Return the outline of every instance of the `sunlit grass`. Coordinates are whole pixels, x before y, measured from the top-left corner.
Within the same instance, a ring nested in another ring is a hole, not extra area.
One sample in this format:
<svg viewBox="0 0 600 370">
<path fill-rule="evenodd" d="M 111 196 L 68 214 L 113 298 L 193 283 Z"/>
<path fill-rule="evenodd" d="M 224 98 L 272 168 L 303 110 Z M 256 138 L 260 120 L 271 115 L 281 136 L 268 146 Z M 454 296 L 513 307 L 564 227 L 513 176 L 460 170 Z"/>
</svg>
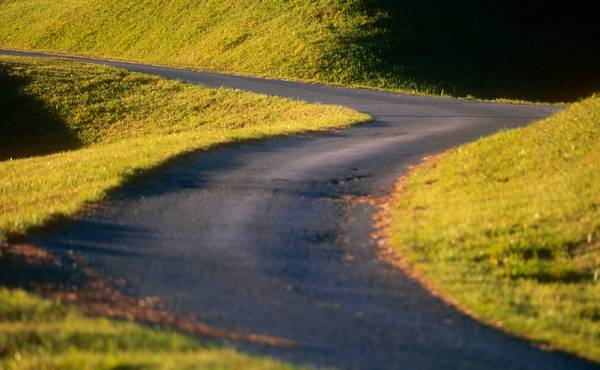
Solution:
<svg viewBox="0 0 600 370">
<path fill-rule="evenodd" d="M 526 337 L 600 361 L 600 97 L 595 96 L 583 101 L 552 117 L 525 128 L 503 132 L 449 152 L 417 169 L 406 179 L 393 210 L 392 243 L 399 255 L 406 259 L 432 286 L 479 317 Z"/>
<path fill-rule="evenodd" d="M 75 310 L 56 303 L 41 299 L 23 291 L 0 288 L 0 368 L 5 370 L 88 369 L 174 369 L 296 369 L 297 367 L 264 357 L 247 355 L 232 349 L 200 344 L 197 340 L 169 331 L 144 327 L 137 324 L 83 316 Z"/>
<path fill-rule="evenodd" d="M 92 2 L 83 0 L 53 1 L 28 0 L 0 2 L 0 45 L 4 47 L 30 48 L 76 52 L 95 56 L 112 57 L 163 64 L 195 67 L 203 69 L 279 77 L 336 82 L 352 82 L 352 76 L 359 73 L 360 66 L 348 64 L 333 66 L 327 60 L 342 59 L 328 54 L 339 48 L 338 36 L 347 32 L 357 32 L 361 25 L 371 21 L 367 15 L 356 11 L 356 1 L 347 2 L 318 0 L 309 2 L 301 0 L 285 1 L 278 0 L 262 1 L 245 0 L 239 1 L 202 1 L 176 0 L 161 4 L 141 1 L 126 2 L 113 0 Z M 414 90 L 408 82 L 405 87 Z"/>
</svg>

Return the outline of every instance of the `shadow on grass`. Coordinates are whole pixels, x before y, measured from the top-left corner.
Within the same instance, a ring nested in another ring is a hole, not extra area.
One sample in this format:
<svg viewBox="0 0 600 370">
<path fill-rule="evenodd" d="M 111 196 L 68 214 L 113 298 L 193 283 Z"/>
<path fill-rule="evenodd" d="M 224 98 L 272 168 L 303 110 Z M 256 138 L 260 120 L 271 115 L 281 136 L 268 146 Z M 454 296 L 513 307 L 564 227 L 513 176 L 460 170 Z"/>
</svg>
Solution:
<svg viewBox="0 0 600 370">
<path fill-rule="evenodd" d="M 411 81 L 417 86 L 430 88 L 433 93 L 445 92 L 457 96 L 473 95 L 482 98 L 505 98 L 548 101 L 573 101 L 600 90 L 600 49 L 592 36 L 600 34 L 600 24 L 595 18 L 594 13 L 574 3 L 552 6 L 540 0 L 527 1 L 483 2 L 474 0 L 452 1 L 435 0 L 429 2 L 381 0 L 362 0 L 359 6 L 360 10 L 372 15 L 381 14 L 375 23 L 352 35 L 340 36 L 339 47 L 327 61 L 340 60 L 340 56 L 354 64 L 363 66 L 357 71 L 372 80 L 382 76 L 393 85 L 406 86 L 405 80 Z"/>
<path fill-rule="evenodd" d="M 60 151 L 70 150 L 80 147 L 81 143 L 76 134 L 70 131 L 65 122 L 58 117 L 43 101 L 23 92 L 28 83 L 28 79 L 12 76 L 10 72 L 10 67 L 0 64 L 0 114 L 0 161 L 49 154 Z"/>
</svg>

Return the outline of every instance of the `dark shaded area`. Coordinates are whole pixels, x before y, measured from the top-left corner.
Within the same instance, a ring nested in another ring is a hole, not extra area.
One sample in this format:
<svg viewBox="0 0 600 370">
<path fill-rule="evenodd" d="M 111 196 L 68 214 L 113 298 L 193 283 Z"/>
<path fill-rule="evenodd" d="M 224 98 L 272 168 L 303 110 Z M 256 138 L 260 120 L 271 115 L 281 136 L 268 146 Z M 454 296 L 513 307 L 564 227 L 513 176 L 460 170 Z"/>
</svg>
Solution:
<svg viewBox="0 0 600 370">
<path fill-rule="evenodd" d="M 595 37 L 600 34 L 600 25 L 595 12 L 576 2 L 565 3 L 558 6 L 540 0 L 526 1 L 483 2 L 474 0 L 450 1 L 436 0 L 430 1 L 363 0 L 358 10 L 368 13 L 378 20 L 364 28 L 360 34 L 345 36 L 341 39 L 341 49 L 336 52 L 345 54 L 348 61 L 360 66 L 356 73 L 364 75 L 358 79 L 383 77 L 392 83 L 386 87 L 406 86 L 406 81 L 413 81 L 416 86 L 426 86 L 436 93 L 444 92 L 457 96 L 472 95 L 483 98 L 507 98 L 548 101 L 571 101 L 588 96 L 600 89 L 600 47 Z"/>
<path fill-rule="evenodd" d="M 28 83 L 27 79 L 11 75 L 9 66 L 5 64 L 0 64 L 0 161 L 12 158 L 15 159 L 48 154 L 59 151 L 74 149 L 82 145 L 75 133 L 71 132 L 64 121 L 54 112 L 46 106 L 44 102 L 22 91 Z"/>
<path fill-rule="evenodd" d="M 52 287 L 63 287 L 76 288 L 82 286 L 82 282 L 87 281 L 87 278 L 81 270 L 74 259 L 65 257 L 58 258 L 38 248 L 24 244 L 13 248 L 0 246 L 0 286 L 4 287 L 22 289 L 37 292 L 45 288 Z"/>
</svg>

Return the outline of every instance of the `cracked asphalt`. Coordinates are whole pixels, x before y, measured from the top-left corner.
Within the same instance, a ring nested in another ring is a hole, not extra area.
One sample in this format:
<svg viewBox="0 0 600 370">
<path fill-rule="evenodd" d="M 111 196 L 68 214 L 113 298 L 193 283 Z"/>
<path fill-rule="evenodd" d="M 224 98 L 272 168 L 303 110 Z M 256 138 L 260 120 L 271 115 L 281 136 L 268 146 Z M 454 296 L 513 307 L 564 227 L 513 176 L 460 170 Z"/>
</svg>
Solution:
<svg viewBox="0 0 600 370">
<path fill-rule="evenodd" d="M 371 114 L 375 121 L 347 129 L 243 144 L 190 155 L 160 169 L 151 177 L 134 183 L 113 194 L 102 209 L 37 238 L 34 242 L 58 253 L 74 253 L 87 259 L 93 268 L 109 276 L 127 280 L 126 291 L 139 297 L 159 295 L 173 312 L 195 314 L 205 322 L 220 328 L 288 338 L 299 344 L 291 348 L 232 343 L 245 351 L 273 356 L 290 362 L 346 369 L 530 369 L 534 370 L 597 369 L 596 365 L 558 351 L 547 351 L 469 318 L 433 296 L 399 270 L 376 257 L 376 243 L 371 237 L 374 206 L 348 201 L 353 196 L 385 196 L 398 177 L 422 158 L 503 129 L 518 127 L 556 112 L 560 107 L 495 104 L 444 98 L 405 96 L 383 92 L 226 75 L 144 65 L 73 58 L 215 87 L 222 86 L 316 102 L 340 104 Z M 41 57 L 43 53 L 3 52 Z"/>
</svg>

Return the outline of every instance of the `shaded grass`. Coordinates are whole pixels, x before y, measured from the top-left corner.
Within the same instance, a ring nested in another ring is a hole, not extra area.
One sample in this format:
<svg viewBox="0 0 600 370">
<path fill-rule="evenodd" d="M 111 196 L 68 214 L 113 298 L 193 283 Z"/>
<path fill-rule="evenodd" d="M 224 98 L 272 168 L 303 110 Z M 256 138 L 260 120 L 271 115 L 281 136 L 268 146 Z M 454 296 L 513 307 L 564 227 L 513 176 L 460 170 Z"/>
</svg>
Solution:
<svg viewBox="0 0 600 370">
<path fill-rule="evenodd" d="M 229 72 L 397 90 L 406 92 L 538 101 L 570 101 L 590 94 L 600 87 L 600 51 L 593 37 L 600 29 L 592 11 L 578 4 L 553 7 L 542 1 L 489 3 L 472 0 L 423 2 L 382 0 L 276 0 L 260 1 L 246 0 L 204 1 L 176 0 L 165 2 L 104 0 L 92 2 L 81 0 L 55 1 L 45 0 L 0 1 L 0 46 L 10 48 L 40 49 Z"/>
<path fill-rule="evenodd" d="M 594 96 L 572 106 L 552 117 L 525 128 L 503 132 L 462 147 L 427 162 L 405 179 L 393 210 L 391 242 L 400 256 L 408 261 L 428 284 L 478 317 L 497 324 L 514 333 L 600 361 L 600 97 Z"/>
<path fill-rule="evenodd" d="M 11 235 L 22 233 L 33 227 L 42 225 L 58 215 L 69 215 L 79 210 L 87 202 L 99 200 L 111 189 L 118 187 L 134 175 L 158 165 L 182 153 L 245 140 L 342 126 L 367 120 L 368 116 L 342 107 L 319 105 L 225 89 L 210 89 L 111 68 L 64 61 L 0 57 L 0 74 L 3 80 L 11 81 L 10 88 L 0 91 L 2 109 L 12 113 L 5 117 L 0 132 L 1 142 L 10 144 L 0 150 L 2 157 L 14 159 L 0 161 L 0 241 Z M 72 148 L 74 142 L 78 149 L 42 155 L 51 150 Z"/>
<path fill-rule="evenodd" d="M 222 369 L 293 369 L 297 367 L 266 358 L 244 354 L 231 349 L 200 344 L 194 339 L 168 331 L 144 327 L 138 324 L 86 317 L 74 310 L 57 303 L 44 300 L 21 290 L 0 288 L 0 368 L 25 370 L 66 369 Z"/>
<path fill-rule="evenodd" d="M 76 148 L 80 145 L 79 139 L 67 129 L 60 119 L 44 108 L 44 102 L 31 95 L 19 94 L 21 90 L 27 82 L 26 78 L 17 78 L 11 75 L 4 64 L 0 64 L 0 85 L 2 89 L 0 96 L 0 106 L 2 113 L 0 120 L 0 160 L 46 154 L 58 151 Z M 23 122 L 29 122 L 25 126 Z"/>
</svg>

